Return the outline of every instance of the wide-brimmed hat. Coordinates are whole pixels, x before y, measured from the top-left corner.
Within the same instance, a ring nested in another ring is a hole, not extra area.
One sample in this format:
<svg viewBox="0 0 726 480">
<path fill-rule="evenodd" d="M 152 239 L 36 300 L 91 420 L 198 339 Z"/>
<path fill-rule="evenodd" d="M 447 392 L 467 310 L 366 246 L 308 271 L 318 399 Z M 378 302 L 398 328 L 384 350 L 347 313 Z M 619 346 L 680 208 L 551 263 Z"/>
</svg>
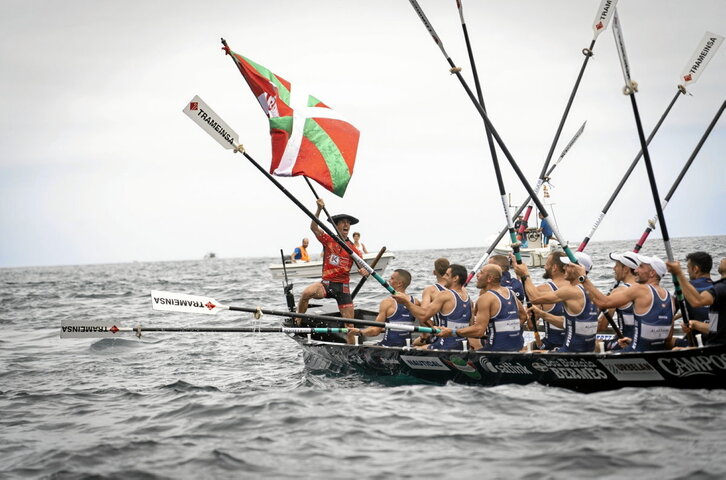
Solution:
<svg viewBox="0 0 726 480">
<path fill-rule="evenodd" d="M 351 215 L 347 214 L 336 214 L 338 215 L 333 215 L 331 218 L 333 224 L 337 224 L 338 221 L 347 219 L 348 220 L 349 220 L 351 225 L 355 225 L 355 224 L 359 223 L 359 220 Z"/>
</svg>

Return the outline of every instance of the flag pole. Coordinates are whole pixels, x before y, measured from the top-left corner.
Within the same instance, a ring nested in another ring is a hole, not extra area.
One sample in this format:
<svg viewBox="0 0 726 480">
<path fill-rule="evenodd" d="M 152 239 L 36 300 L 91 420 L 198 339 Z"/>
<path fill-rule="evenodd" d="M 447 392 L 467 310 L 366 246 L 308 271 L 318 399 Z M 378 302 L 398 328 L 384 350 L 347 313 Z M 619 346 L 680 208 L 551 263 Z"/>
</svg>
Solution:
<svg viewBox="0 0 726 480">
<path fill-rule="evenodd" d="M 726 99 L 716 114 L 689 158 L 664 199 L 662 205 L 663 210 L 666 207 L 698 153 L 718 121 L 726 106 Z M 633 251 L 637 253 L 641 250 L 651 231 L 653 231 L 658 219 L 657 215 L 648 220 L 648 224 L 643 234 L 638 241 Z"/>
<path fill-rule="evenodd" d="M 630 97 L 632 109 L 643 154 L 643 158 L 647 173 L 659 223 L 668 260 L 673 263 L 674 259 L 666 222 L 664 217 L 654 173 L 648 149 L 636 100 L 637 83 L 632 81 L 621 28 L 618 15 L 616 9 L 613 20 L 613 32 L 625 81 L 624 94 Z M 688 313 L 677 275 L 672 275 L 673 282 L 677 298 L 681 309 L 683 322 L 686 328 L 689 324 Z M 694 346 L 693 335 L 689 334 L 689 345 Z"/>
</svg>

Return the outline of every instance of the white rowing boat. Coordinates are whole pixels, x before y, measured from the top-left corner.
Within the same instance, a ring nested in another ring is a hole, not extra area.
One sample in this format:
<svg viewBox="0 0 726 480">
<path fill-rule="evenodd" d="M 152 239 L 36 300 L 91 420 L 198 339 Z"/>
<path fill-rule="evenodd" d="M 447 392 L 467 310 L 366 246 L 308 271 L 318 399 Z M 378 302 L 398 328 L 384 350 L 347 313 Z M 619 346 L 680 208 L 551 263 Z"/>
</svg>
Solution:
<svg viewBox="0 0 726 480">
<path fill-rule="evenodd" d="M 320 278 L 322 273 L 322 259 L 308 262 L 286 263 L 285 266 L 288 278 Z M 390 261 L 395 258 L 395 255 L 389 252 L 384 252 L 376 265 L 375 270 L 378 274 L 382 274 L 387 267 Z M 284 278 L 283 265 L 279 263 L 268 265 L 274 279 L 279 279 Z M 378 254 L 374 252 L 365 254 L 361 257 L 370 265 Z M 355 267 L 351 271 L 350 275 L 352 280 L 356 281 L 361 277 Z"/>
</svg>

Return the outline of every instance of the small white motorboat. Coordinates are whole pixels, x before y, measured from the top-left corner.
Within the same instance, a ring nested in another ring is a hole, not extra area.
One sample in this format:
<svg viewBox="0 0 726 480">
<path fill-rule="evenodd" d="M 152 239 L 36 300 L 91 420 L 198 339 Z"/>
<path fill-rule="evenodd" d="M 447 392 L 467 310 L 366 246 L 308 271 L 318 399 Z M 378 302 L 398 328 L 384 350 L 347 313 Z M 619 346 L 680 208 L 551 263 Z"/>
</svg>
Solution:
<svg viewBox="0 0 726 480">
<path fill-rule="evenodd" d="M 550 252 L 556 249 L 559 244 L 551 238 L 549 245 L 542 246 L 542 237 L 541 233 L 535 230 L 524 231 L 527 238 L 527 247 L 520 247 L 520 252 L 523 262 L 529 267 L 543 267 Z M 500 254 L 509 255 L 512 251 L 509 235 L 505 235 L 493 250 L 493 254 Z"/>
<path fill-rule="evenodd" d="M 287 277 L 291 279 L 298 278 L 320 278 L 322 273 L 322 259 L 308 262 L 286 263 L 285 268 L 287 273 Z M 386 269 L 390 261 L 395 258 L 394 254 L 385 251 L 375 267 L 375 271 L 380 275 Z M 269 268 L 274 279 L 284 279 L 283 264 L 270 264 Z M 377 252 L 373 252 L 362 255 L 363 260 L 370 265 L 377 255 Z M 354 265 L 350 275 L 352 280 L 356 281 L 360 279 L 360 275 Z"/>
</svg>

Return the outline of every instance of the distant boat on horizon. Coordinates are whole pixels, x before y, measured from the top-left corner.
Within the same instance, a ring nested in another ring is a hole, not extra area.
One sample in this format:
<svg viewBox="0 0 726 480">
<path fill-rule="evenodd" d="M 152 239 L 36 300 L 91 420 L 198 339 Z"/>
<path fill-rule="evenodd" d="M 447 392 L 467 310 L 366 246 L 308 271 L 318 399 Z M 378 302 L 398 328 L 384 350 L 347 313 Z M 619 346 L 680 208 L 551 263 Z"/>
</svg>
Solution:
<svg viewBox="0 0 726 480">
<path fill-rule="evenodd" d="M 215 259 L 216 257 L 216 253 L 214 252 L 209 252 L 205 254 L 204 257 L 205 260 L 210 259 Z"/>
</svg>

